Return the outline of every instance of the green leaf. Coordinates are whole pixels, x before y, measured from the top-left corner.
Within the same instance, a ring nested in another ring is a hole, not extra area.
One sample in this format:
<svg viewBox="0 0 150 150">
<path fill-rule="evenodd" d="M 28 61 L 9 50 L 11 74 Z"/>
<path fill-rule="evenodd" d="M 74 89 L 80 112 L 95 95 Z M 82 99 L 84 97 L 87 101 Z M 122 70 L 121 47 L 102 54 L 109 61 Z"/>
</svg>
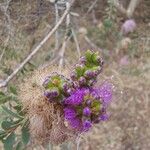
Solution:
<svg viewBox="0 0 150 150">
<path fill-rule="evenodd" d="M 10 92 L 14 94 L 15 95 L 17 95 L 17 90 L 15 86 L 10 86 L 9 88 Z"/>
<path fill-rule="evenodd" d="M 11 121 L 4 120 L 1 124 L 1 127 L 5 130 L 10 130 L 11 128 L 15 128 L 20 125 L 22 120 L 18 120 L 13 122 L 14 121 L 9 122 Z"/>
<path fill-rule="evenodd" d="M 7 130 L 11 128 L 12 124 L 13 123 L 5 120 L 1 123 L 1 127 L 5 130 Z"/>
<path fill-rule="evenodd" d="M 85 54 L 86 58 L 89 64 L 91 61 L 92 51 L 88 50 Z"/>
<path fill-rule="evenodd" d="M 29 129 L 28 128 L 24 126 L 22 129 L 22 140 L 25 146 L 29 141 L 30 135 L 29 133 Z"/>
<path fill-rule="evenodd" d="M 23 148 L 23 143 L 21 141 L 17 143 L 16 150 L 22 150 Z"/>
<path fill-rule="evenodd" d="M 0 104 L 2 104 L 6 102 L 7 102 L 7 99 L 8 101 L 10 97 L 6 96 L 5 93 L 1 92 L 0 93 Z"/>
<path fill-rule="evenodd" d="M 1 90 L 0 92 L 0 96 L 4 96 L 5 95 Z"/>
<path fill-rule="evenodd" d="M 3 110 L 10 115 L 16 118 L 23 119 L 20 115 L 12 111 L 5 106 L 2 106 Z"/>
<path fill-rule="evenodd" d="M 0 140 L 2 140 L 7 134 L 4 130 L 0 130 Z"/>
<path fill-rule="evenodd" d="M 105 19 L 103 23 L 106 28 L 111 28 L 112 26 L 112 21 L 109 19 Z"/>
<path fill-rule="evenodd" d="M 13 148 L 13 146 L 15 142 L 15 135 L 16 134 L 12 133 L 3 141 L 4 145 L 4 149 L 7 150 L 12 150 Z"/>
</svg>

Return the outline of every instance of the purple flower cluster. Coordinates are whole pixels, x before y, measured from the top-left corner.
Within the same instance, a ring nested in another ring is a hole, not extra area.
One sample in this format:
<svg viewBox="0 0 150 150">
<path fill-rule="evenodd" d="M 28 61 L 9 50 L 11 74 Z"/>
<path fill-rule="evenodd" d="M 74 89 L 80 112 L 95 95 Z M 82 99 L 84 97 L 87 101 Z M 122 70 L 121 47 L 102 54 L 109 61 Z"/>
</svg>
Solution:
<svg viewBox="0 0 150 150">
<path fill-rule="evenodd" d="M 65 105 L 64 111 L 64 115 L 66 120 L 67 120 L 71 127 L 81 132 L 86 131 L 87 131 L 91 128 L 93 124 L 98 123 L 101 121 L 104 121 L 108 119 L 108 114 L 107 116 L 106 109 L 109 102 L 110 104 L 110 102 L 112 98 L 112 87 L 110 84 L 106 83 L 105 83 L 98 88 L 91 88 L 86 89 L 84 88 L 78 89 L 69 97 L 64 100 L 64 107 Z"/>
<path fill-rule="evenodd" d="M 97 81 L 97 77 L 101 72 L 103 65 L 103 61 L 101 57 L 100 58 L 97 52 L 87 51 L 85 55 L 85 56 L 80 58 L 79 63 L 77 63 L 73 71 L 71 72 L 70 79 L 66 78 L 63 76 L 56 73 L 46 78 L 43 84 L 44 88 L 45 88 L 44 95 L 47 100 L 52 103 L 57 103 L 62 106 L 62 107 L 64 111 L 64 117 L 65 119 L 68 123 L 71 128 L 79 132 L 83 132 L 87 131 L 91 128 L 93 124 L 98 123 L 101 121 L 104 121 L 108 119 L 108 116 L 106 112 L 107 107 L 110 102 L 112 98 L 112 86 L 110 83 L 106 82 L 100 86 L 95 88 L 94 89 L 94 85 Z"/>
</svg>

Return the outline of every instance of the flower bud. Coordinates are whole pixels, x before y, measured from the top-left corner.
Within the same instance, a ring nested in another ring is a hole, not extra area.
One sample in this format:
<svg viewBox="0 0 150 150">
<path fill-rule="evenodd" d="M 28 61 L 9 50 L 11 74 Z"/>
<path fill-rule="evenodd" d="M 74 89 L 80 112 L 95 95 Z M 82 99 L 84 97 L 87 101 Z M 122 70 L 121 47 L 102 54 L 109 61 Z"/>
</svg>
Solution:
<svg viewBox="0 0 150 150">
<path fill-rule="evenodd" d="M 81 64 L 85 64 L 86 62 L 86 58 L 84 56 L 80 58 L 80 60 Z"/>
<path fill-rule="evenodd" d="M 88 131 L 91 127 L 92 125 L 91 121 L 87 120 L 86 119 L 83 123 L 83 129 L 84 131 Z"/>
<path fill-rule="evenodd" d="M 88 116 L 92 115 L 91 114 L 91 111 L 89 107 L 85 107 L 83 110 L 83 115 Z"/>
<path fill-rule="evenodd" d="M 94 76 L 94 75 L 93 71 L 89 70 L 88 69 L 85 73 L 85 77 L 89 78 L 93 78 Z"/>
<path fill-rule="evenodd" d="M 50 90 L 46 90 L 44 93 L 44 95 L 46 98 L 50 98 L 51 97 L 51 93 Z"/>
<path fill-rule="evenodd" d="M 77 75 L 75 71 L 73 72 L 72 72 L 71 76 L 70 76 L 72 80 L 76 80 L 77 79 Z"/>
<path fill-rule="evenodd" d="M 59 96 L 59 92 L 56 90 L 55 90 L 50 93 L 52 93 L 52 97 L 58 97 Z"/>
<path fill-rule="evenodd" d="M 69 89 L 69 85 L 66 83 L 65 82 L 62 86 L 63 91 L 67 91 Z"/>
<path fill-rule="evenodd" d="M 85 85 L 86 83 L 86 79 L 84 77 L 80 77 L 79 80 L 79 84 L 81 85 Z"/>
</svg>

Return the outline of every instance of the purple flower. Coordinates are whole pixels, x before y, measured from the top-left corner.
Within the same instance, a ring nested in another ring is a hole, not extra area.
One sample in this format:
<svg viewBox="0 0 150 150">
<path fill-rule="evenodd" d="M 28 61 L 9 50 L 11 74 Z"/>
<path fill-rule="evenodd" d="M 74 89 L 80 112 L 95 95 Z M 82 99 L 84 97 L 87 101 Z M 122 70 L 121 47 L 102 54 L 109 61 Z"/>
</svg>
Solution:
<svg viewBox="0 0 150 150">
<path fill-rule="evenodd" d="M 128 19 L 130 20 L 126 20 L 124 24 L 122 25 L 121 29 L 122 33 L 127 34 L 130 32 L 133 32 L 135 30 L 136 26 L 136 24 L 134 20 L 132 19 Z"/>
<path fill-rule="evenodd" d="M 76 113 L 74 109 L 70 108 L 65 108 L 64 111 L 64 115 L 66 120 L 70 120 L 75 118 L 77 114 Z"/>
<path fill-rule="evenodd" d="M 85 131 L 85 132 L 89 130 L 90 129 L 92 125 L 91 121 L 87 120 L 83 122 L 83 131 Z"/>
<path fill-rule="evenodd" d="M 97 89 L 97 93 L 100 97 L 100 99 L 101 97 L 104 103 L 104 104 L 108 105 L 106 104 L 109 104 L 112 99 L 112 84 L 108 83 L 109 82 L 105 82 L 99 87 L 101 88 Z"/>
<path fill-rule="evenodd" d="M 86 116 L 90 116 L 91 115 L 91 111 L 89 107 L 85 107 L 83 110 L 83 114 Z"/>
<path fill-rule="evenodd" d="M 70 126 L 74 129 L 80 130 L 82 127 L 82 123 L 80 119 L 79 118 L 75 118 L 70 120 L 69 121 Z"/>
<path fill-rule="evenodd" d="M 64 100 L 64 104 L 71 105 L 80 105 L 82 103 L 84 96 L 86 93 L 86 92 L 90 91 L 89 90 L 82 88 L 84 89 L 79 89 L 76 91 L 72 93 L 72 95 Z"/>
<path fill-rule="evenodd" d="M 103 114 L 98 118 L 102 121 L 104 121 L 108 120 L 109 116 L 108 114 Z"/>
</svg>

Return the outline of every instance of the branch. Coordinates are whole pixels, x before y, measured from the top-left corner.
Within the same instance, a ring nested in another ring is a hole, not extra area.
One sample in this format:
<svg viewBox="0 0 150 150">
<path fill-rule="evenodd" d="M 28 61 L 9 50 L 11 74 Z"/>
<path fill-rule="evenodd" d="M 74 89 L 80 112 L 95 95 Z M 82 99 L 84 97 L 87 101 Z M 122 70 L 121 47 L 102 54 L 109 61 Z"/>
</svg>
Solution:
<svg viewBox="0 0 150 150">
<path fill-rule="evenodd" d="M 133 13 L 134 13 L 135 9 L 139 3 L 141 1 L 139 0 L 131 0 L 127 10 L 127 15 L 129 18 L 132 17 Z"/>
<path fill-rule="evenodd" d="M 81 53 L 79 43 L 75 32 L 73 28 L 71 29 L 72 31 L 72 33 L 76 46 L 79 57 L 81 56 Z"/>
<path fill-rule="evenodd" d="M 118 0 L 113 0 L 114 5 L 121 13 L 125 15 L 129 18 L 131 18 L 132 17 L 135 10 L 135 8 L 136 8 L 140 1 L 141 0 L 130 0 L 130 2 L 127 10 L 120 4 Z"/>
<path fill-rule="evenodd" d="M 71 7 L 74 1 L 75 0 L 72 0 L 69 6 L 70 7 L 67 7 L 64 13 L 61 18 L 60 18 L 58 22 L 54 27 L 47 35 L 38 45 L 39 46 L 36 46 L 34 50 L 26 57 L 28 58 L 25 58 L 23 62 L 17 67 L 11 75 L 7 77 L 8 78 L 0 83 L 0 88 L 3 87 L 5 87 L 11 79 L 13 79 L 16 74 L 22 69 L 27 62 L 31 60 L 31 59 L 40 49 L 46 42 L 55 32 L 61 24 L 67 15 L 70 10 Z"/>
<path fill-rule="evenodd" d="M 60 71 L 63 65 L 64 55 L 65 52 L 68 39 L 69 39 L 67 34 L 69 29 L 70 21 L 70 14 L 67 14 L 66 19 L 66 31 L 63 44 L 62 45 L 61 51 L 60 52 L 60 56 L 59 67 Z M 70 5 L 67 1 L 66 3 L 66 10 L 69 6 L 70 8 Z"/>
<path fill-rule="evenodd" d="M 59 33 L 58 29 L 55 33 L 55 49 L 58 49 L 59 45 Z M 59 19 L 59 16 L 58 7 L 57 3 L 55 3 L 55 23 L 56 25 Z"/>
<path fill-rule="evenodd" d="M 102 51 L 103 50 L 96 45 L 85 35 L 84 38 L 87 43 L 92 47 L 95 49 L 100 50 L 98 51 Z"/>
<path fill-rule="evenodd" d="M 118 0 L 113 0 L 114 5 L 118 10 L 119 11 L 123 14 L 127 16 L 127 12 L 125 8 L 120 4 Z"/>
<path fill-rule="evenodd" d="M 95 6 L 98 1 L 99 0 L 95 0 L 89 8 L 86 14 L 86 15 L 91 12 L 91 11 Z"/>
</svg>

